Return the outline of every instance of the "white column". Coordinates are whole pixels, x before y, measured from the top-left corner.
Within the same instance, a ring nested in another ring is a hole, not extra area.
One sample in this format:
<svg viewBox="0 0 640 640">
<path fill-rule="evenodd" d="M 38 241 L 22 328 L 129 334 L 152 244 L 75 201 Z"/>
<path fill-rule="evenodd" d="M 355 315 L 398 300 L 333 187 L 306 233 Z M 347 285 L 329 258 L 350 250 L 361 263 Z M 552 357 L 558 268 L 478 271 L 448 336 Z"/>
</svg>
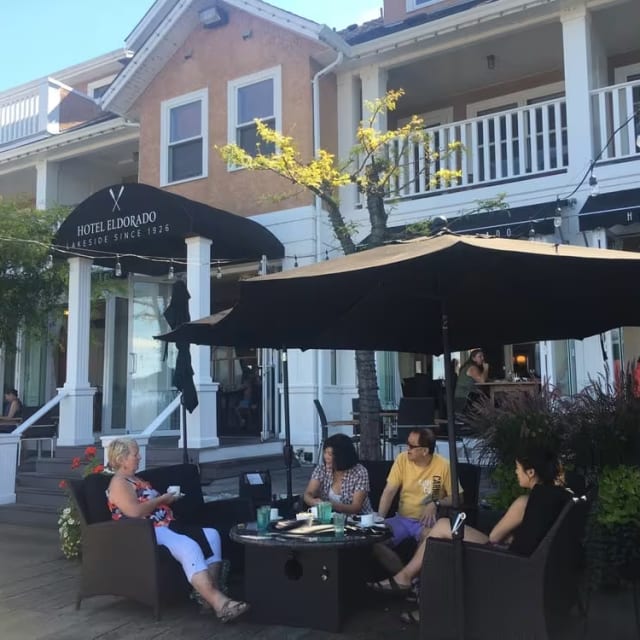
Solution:
<svg viewBox="0 0 640 640">
<path fill-rule="evenodd" d="M 593 143 L 593 126 L 591 112 L 591 99 L 590 90 L 593 86 L 592 77 L 591 32 L 591 16 L 584 6 L 565 9 L 561 16 L 563 36 L 565 93 L 566 99 L 569 164 L 568 175 L 581 175 L 589 165 L 594 156 Z"/>
<path fill-rule="evenodd" d="M 372 102 L 385 96 L 387 91 L 387 72 L 379 67 L 374 66 L 365 68 L 361 71 L 362 93 L 362 120 L 367 123 L 371 116 L 371 112 L 366 106 L 366 102 Z M 386 113 L 381 113 L 374 122 L 374 126 L 381 131 L 387 131 L 387 120 Z"/>
<path fill-rule="evenodd" d="M 91 259 L 74 257 L 69 259 L 69 306 L 66 361 L 66 379 L 64 387 L 68 394 L 60 402 L 60 418 L 58 446 L 77 446 L 93 443 L 93 399 L 95 388 L 90 387 L 88 378 L 89 362 L 90 299 L 91 283 Z"/>
<path fill-rule="evenodd" d="M 188 448 L 195 449 L 219 446 L 219 440 L 217 436 L 217 392 L 220 384 L 213 382 L 210 374 L 211 350 L 209 346 L 191 345 L 192 366 L 194 371 L 194 381 L 199 403 L 193 414 L 187 414 L 187 430 Z M 190 294 L 189 309 L 191 319 L 195 320 L 211 314 L 211 300 L 210 291 L 211 281 L 210 272 L 211 240 L 199 237 L 185 239 L 187 247 L 187 286 Z"/>
<path fill-rule="evenodd" d="M 59 163 L 45 160 L 41 160 L 36 163 L 36 208 L 42 210 L 58 204 L 59 200 L 58 193 L 59 167 Z"/>
<path fill-rule="evenodd" d="M 356 140 L 356 133 L 360 120 L 361 106 L 360 102 L 359 79 L 350 74 L 341 74 L 337 80 L 337 101 L 339 117 L 338 122 L 338 157 L 342 161 L 348 158 Z M 350 185 L 340 188 L 340 201 L 343 214 L 354 209 L 357 203 L 357 185 Z"/>
<path fill-rule="evenodd" d="M 16 502 L 15 486 L 15 480 L 17 468 L 17 446 L 21 436 L 15 436 L 11 434 L 0 434 L 0 504 L 8 504 Z"/>
</svg>

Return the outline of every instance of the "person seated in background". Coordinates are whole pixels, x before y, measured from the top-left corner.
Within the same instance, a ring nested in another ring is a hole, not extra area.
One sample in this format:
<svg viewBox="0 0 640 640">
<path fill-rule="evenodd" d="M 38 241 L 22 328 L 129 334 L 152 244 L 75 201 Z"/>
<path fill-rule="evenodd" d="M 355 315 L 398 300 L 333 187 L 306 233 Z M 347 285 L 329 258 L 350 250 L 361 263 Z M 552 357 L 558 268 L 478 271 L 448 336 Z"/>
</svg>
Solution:
<svg viewBox="0 0 640 640">
<path fill-rule="evenodd" d="M 333 511 L 348 514 L 356 514 L 371 513 L 372 509 L 368 494 L 370 489 L 368 472 L 358 461 L 358 456 L 353 443 L 349 437 L 343 434 L 336 434 L 326 439 L 323 445 L 323 452 L 322 463 L 318 464 L 314 470 L 304 494 L 304 500 L 307 505 L 312 506 L 324 501 L 331 502 Z"/>
<path fill-rule="evenodd" d="M 389 543 L 374 545 L 374 554 L 387 571 L 393 574 L 403 568 L 403 562 L 393 549 L 405 540 L 411 538 L 419 542 L 427 535 L 436 521 L 437 508 L 439 504 L 447 505 L 451 504 L 451 474 L 448 460 L 438 454 L 434 453 L 436 440 L 433 431 L 427 428 L 417 429 L 411 431 L 408 437 L 408 449 L 397 456 L 387 478 L 387 482 L 380 499 L 378 511 L 379 515 L 386 518 L 395 496 L 400 491 L 399 507 L 396 515 L 386 519 L 386 523 L 392 528 L 393 536 Z M 380 591 L 394 591 L 394 582 L 392 578 L 375 584 Z"/>
<path fill-rule="evenodd" d="M 528 490 L 528 494 L 520 496 L 514 501 L 501 519 L 488 535 L 471 527 L 464 527 L 464 540 L 478 544 L 489 544 L 503 547 L 513 553 L 524 556 L 531 555 L 554 523 L 566 503 L 573 495 L 571 491 L 558 484 L 561 470 L 557 456 L 546 448 L 535 443 L 524 443 L 515 460 L 515 472 L 518 483 L 521 488 Z M 410 591 L 413 581 L 419 574 L 422 568 L 425 550 L 430 538 L 452 539 L 450 518 L 440 518 L 419 546 L 409 563 L 393 576 L 394 592 Z M 408 622 L 419 622 L 419 611 L 411 611 L 403 614 L 403 621 Z M 374 582 L 372 587 L 379 591 L 391 591 L 391 589 L 379 589 Z M 420 596 L 428 598 L 428 593 Z"/>
<path fill-rule="evenodd" d="M 249 609 L 248 603 L 231 600 L 216 587 L 222 559 L 220 534 L 214 529 L 180 525 L 175 520 L 170 506 L 179 497 L 170 493 L 160 494 L 148 483 L 135 475 L 140 461 L 139 449 L 136 441 L 130 438 L 117 438 L 110 443 L 107 450 L 109 466 L 114 473 L 106 492 L 108 506 L 115 521 L 124 518 L 147 518 L 153 522 L 155 538 L 158 544 L 166 547 L 174 558 L 180 563 L 187 579 L 194 589 L 215 612 L 217 618 L 224 623 L 232 621 Z"/>
<path fill-rule="evenodd" d="M 468 407 L 479 395 L 475 384 L 480 383 L 487 382 L 489 375 L 489 365 L 485 361 L 484 352 L 480 349 L 473 349 L 470 353 L 468 360 L 460 367 L 454 392 L 454 408 L 457 413 L 464 413 Z"/>
<path fill-rule="evenodd" d="M 14 419 L 21 418 L 23 406 L 18 396 L 18 393 L 16 389 L 7 389 L 4 395 L 3 417 L 7 419 Z"/>
</svg>

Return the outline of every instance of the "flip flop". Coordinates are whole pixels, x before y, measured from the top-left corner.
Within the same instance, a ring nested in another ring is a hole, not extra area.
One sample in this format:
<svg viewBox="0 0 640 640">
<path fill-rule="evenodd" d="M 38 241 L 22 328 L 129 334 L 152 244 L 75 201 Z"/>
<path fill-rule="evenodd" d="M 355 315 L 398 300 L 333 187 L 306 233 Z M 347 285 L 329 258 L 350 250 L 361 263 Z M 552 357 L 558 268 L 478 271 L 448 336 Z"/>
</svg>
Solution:
<svg viewBox="0 0 640 640">
<path fill-rule="evenodd" d="M 229 623 L 248 611 L 250 607 L 248 603 L 239 601 L 227 600 L 227 601 L 220 610 L 221 611 L 216 612 L 216 616 L 221 623 Z"/>
<path fill-rule="evenodd" d="M 400 585 L 393 577 L 387 578 L 389 579 L 375 582 L 367 583 L 367 586 L 375 592 L 388 594 L 405 594 L 411 590 L 411 585 Z"/>
<path fill-rule="evenodd" d="M 419 625 L 420 621 L 420 615 L 419 610 L 410 610 L 401 613 L 400 618 L 402 622 L 413 625 Z"/>
</svg>

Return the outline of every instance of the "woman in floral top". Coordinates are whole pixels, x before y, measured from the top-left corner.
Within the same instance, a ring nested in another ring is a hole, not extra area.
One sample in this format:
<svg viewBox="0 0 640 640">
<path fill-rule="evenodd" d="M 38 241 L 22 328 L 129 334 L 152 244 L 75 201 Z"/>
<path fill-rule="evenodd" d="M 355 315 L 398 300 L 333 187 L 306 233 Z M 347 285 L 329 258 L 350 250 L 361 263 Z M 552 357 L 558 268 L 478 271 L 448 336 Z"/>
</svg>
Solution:
<svg viewBox="0 0 640 640">
<path fill-rule="evenodd" d="M 248 610 L 248 603 L 231 600 L 217 588 L 217 579 L 222 558 L 220 536 L 217 530 L 210 528 L 180 526 L 175 520 L 170 506 L 178 497 L 170 493 L 159 494 L 151 485 L 135 475 L 140 461 L 139 449 L 136 441 L 130 438 L 118 438 L 111 442 L 107 450 L 109 465 L 114 474 L 106 493 L 108 505 L 114 520 L 126 518 L 144 518 L 152 520 L 157 543 L 166 547 L 174 558 L 181 564 L 186 577 L 193 587 L 214 610 L 220 622 L 230 622 Z"/>
<path fill-rule="evenodd" d="M 369 478 L 367 470 L 358 463 L 358 457 L 354 446 L 350 438 L 343 434 L 336 434 L 325 441 L 323 447 L 323 463 L 319 464 L 314 470 L 304 495 L 305 502 L 312 506 L 324 501 L 331 502 L 333 511 L 349 514 L 372 513 L 372 507 L 368 496 L 369 488 Z"/>
</svg>

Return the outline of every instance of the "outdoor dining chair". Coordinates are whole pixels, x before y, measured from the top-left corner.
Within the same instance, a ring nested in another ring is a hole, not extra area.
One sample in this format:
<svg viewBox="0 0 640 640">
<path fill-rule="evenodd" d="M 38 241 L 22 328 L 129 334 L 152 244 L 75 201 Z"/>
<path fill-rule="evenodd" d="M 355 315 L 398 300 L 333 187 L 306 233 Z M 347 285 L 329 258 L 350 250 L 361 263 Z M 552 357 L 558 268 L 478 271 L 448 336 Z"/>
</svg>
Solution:
<svg viewBox="0 0 640 640">
<path fill-rule="evenodd" d="M 357 428 L 359 425 L 359 421 L 355 419 L 345 420 L 340 420 L 328 421 L 322 405 L 318 399 L 313 400 L 321 425 L 321 441 L 317 461 L 320 462 L 324 443 L 329 436 L 329 429 L 336 427 L 343 427 L 347 426 L 352 428 L 352 434 L 351 438 L 357 449 L 359 444 L 359 437 L 357 434 Z"/>
</svg>

